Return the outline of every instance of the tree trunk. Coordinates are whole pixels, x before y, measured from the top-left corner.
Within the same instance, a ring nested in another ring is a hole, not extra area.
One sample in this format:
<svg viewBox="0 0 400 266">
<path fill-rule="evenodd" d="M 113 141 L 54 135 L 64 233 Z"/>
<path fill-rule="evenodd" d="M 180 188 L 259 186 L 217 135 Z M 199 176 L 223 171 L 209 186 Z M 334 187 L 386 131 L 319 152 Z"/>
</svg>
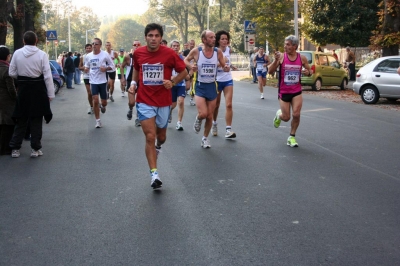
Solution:
<svg viewBox="0 0 400 266">
<path fill-rule="evenodd" d="M 23 36 L 25 29 L 25 18 L 24 20 L 25 14 L 25 10 L 24 5 L 25 7 L 25 1 L 23 0 L 17 0 L 16 7 L 13 11 L 12 14 L 12 20 L 9 22 L 12 24 L 14 32 L 14 51 L 23 47 L 24 46 L 23 41 Z"/>
<path fill-rule="evenodd" d="M 1 8 L 0 13 L 0 45 L 5 45 L 6 41 L 7 33 L 7 25 L 8 27 L 7 16 L 8 18 L 7 8 Z M 0 6 L 2 7 L 6 7 L 7 5 L 7 0 L 0 0 Z"/>
<path fill-rule="evenodd" d="M 398 10 L 394 10 L 388 6 L 392 6 L 391 5 L 393 0 L 385 0 L 384 14 L 383 29 L 382 31 L 383 35 L 387 35 L 387 34 L 399 32 L 400 28 L 400 14 L 396 12 Z M 400 55 L 399 54 L 399 44 L 393 44 L 395 45 L 390 45 L 382 48 L 382 56 Z"/>
</svg>

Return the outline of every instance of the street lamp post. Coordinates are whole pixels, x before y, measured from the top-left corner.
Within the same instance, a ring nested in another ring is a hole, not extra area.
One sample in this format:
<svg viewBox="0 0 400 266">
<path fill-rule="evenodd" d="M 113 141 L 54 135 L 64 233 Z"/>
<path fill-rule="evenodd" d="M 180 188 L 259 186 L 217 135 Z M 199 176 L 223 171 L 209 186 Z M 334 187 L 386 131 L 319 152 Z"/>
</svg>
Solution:
<svg viewBox="0 0 400 266">
<path fill-rule="evenodd" d="M 294 0 L 294 23 L 295 35 L 298 39 L 299 38 L 298 29 L 298 0 Z"/>
<path fill-rule="evenodd" d="M 70 53 L 71 49 L 71 43 L 70 28 L 70 13 L 68 10 L 68 34 L 69 50 L 68 50 Z"/>
<path fill-rule="evenodd" d="M 207 30 L 209 30 L 209 13 L 210 7 L 214 6 L 218 6 L 220 5 L 219 3 L 215 3 L 215 0 L 209 0 L 209 3 L 207 11 Z"/>
<path fill-rule="evenodd" d="M 88 42 L 88 32 L 96 30 L 97 29 L 88 29 L 90 30 L 86 30 L 86 43 L 85 44 L 89 43 Z"/>
</svg>

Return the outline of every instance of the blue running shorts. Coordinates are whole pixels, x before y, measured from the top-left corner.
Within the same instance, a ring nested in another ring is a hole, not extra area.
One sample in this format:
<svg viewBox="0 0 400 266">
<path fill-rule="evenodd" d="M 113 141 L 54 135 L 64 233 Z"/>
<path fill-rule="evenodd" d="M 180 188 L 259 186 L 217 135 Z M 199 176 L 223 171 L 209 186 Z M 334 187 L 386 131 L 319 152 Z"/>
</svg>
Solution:
<svg viewBox="0 0 400 266">
<path fill-rule="evenodd" d="M 217 81 L 217 85 L 218 91 L 220 91 L 224 90 L 224 88 L 229 86 L 233 86 L 233 80 L 228 80 L 230 81 L 218 82 Z"/>
<path fill-rule="evenodd" d="M 267 72 L 257 71 L 257 77 L 261 76 L 262 78 L 266 78 Z"/>
<path fill-rule="evenodd" d="M 211 101 L 217 98 L 217 93 L 216 82 L 208 83 L 198 82 L 197 80 L 195 88 L 195 95 L 199 97 L 205 98 L 207 101 Z"/>
<path fill-rule="evenodd" d="M 170 106 L 162 107 L 156 107 L 152 106 L 142 103 L 137 103 L 136 106 L 138 115 L 138 119 L 141 121 L 156 117 L 155 122 L 157 127 L 160 128 L 166 128 L 168 124 L 168 120 L 170 112 Z"/>
<path fill-rule="evenodd" d="M 101 84 L 90 84 L 91 91 L 92 95 L 99 95 L 100 93 L 100 97 L 102 100 L 106 100 L 107 98 L 107 83 L 103 83 Z"/>
<path fill-rule="evenodd" d="M 171 90 L 172 92 L 172 102 L 177 102 L 177 98 L 181 96 L 181 97 L 185 97 L 186 95 L 186 90 L 185 86 L 174 86 L 174 88 L 173 86 Z"/>
</svg>

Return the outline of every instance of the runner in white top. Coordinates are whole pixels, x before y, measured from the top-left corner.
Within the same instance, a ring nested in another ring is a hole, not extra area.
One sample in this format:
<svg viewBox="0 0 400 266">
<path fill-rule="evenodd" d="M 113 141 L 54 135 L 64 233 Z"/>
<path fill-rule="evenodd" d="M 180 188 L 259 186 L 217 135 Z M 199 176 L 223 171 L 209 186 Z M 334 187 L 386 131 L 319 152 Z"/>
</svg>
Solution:
<svg viewBox="0 0 400 266">
<path fill-rule="evenodd" d="M 85 47 L 86 54 L 83 55 L 80 59 L 79 69 L 83 71 L 83 78 L 85 86 L 87 91 L 88 101 L 90 106 L 87 113 L 89 114 L 93 114 L 93 103 L 91 91 L 90 87 L 89 74 L 85 72 L 84 71 L 84 66 L 86 62 L 85 59 L 87 59 L 87 54 L 91 53 L 92 51 L 92 44 L 86 44 Z"/>
<path fill-rule="evenodd" d="M 218 93 L 216 105 L 213 117 L 212 135 L 216 136 L 218 135 L 217 122 L 218 113 L 220 104 L 221 97 L 221 93 L 224 93 L 226 108 L 225 121 L 226 119 L 226 129 L 225 138 L 231 139 L 236 137 L 236 133 L 233 132 L 231 127 L 232 123 L 233 113 L 232 109 L 233 87 L 233 80 L 231 72 L 224 72 L 224 69 L 219 65 L 217 75 Z M 228 46 L 230 42 L 230 35 L 228 32 L 221 30 L 216 33 L 216 47 L 220 48 L 224 55 L 226 64 L 230 66 L 230 68 L 235 69 L 235 67 L 231 65 L 230 53 L 231 53 L 230 47 Z"/>
<path fill-rule="evenodd" d="M 202 33 L 201 38 L 205 48 L 192 49 L 184 61 L 187 67 L 188 68 L 198 72 L 195 90 L 195 99 L 198 112 L 194 125 L 194 129 L 196 133 L 200 132 L 202 120 L 206 119 L 204 130 L 204 133 L 201 144 L 202 148 L 210 148 L 211 146 L 208 139 L 208 136 L 211 129 L 214 110 L 216 105 L 217 91 L 215 81 L 218 63 L 222 66 L 224 71 L 229 71 L 230 69 L 229 65 L 226 65 L 221 49 L 214 47 L 216 38 L 214 32 L 207 30 Z M 191 60 L 195 60 L 196 64 L 192 65 L 190 63 Z"/>
<path fill-rule="evenodd" d="M 111 70 L 107 71 L 107 90 L 109 93 L 109 98 L 111 102 L 114 102 L 113 96 L 115 81 L 116 75 L 116 71 L 114 67 L 114 70 Z M 116 51 L 112 50 L 112 46 L 110 42 L 106 42 L 106 50 L 105 50 L 108 54 L 113 62 L 114 64 L 114 59 L 116 59 L 118 58 L 118 54 Z"/>
<path fill-rule="evenodd" d="M 102 44 L 101 40 L 98 38 L 94 38 L 92 45 L 93 45 L 93 52 L 89 53 L 86 57 L 85 62 L 85 72 L 89 74 L 89 81 L 90 83 L 93 101 L 93 105 L 96 121 L 96 128 L 101 128 L 102 126 L 100 119 L 99 104 L 99 93 L 101 100 L 101 106 L 100 106 L 102 113 L 106 113 L 107 98 L 106 83 L 107 85 L 106 70 L 115 70 L 115 66 L 109 55 L 105 52 L 100 49 Z"/>
</svg>

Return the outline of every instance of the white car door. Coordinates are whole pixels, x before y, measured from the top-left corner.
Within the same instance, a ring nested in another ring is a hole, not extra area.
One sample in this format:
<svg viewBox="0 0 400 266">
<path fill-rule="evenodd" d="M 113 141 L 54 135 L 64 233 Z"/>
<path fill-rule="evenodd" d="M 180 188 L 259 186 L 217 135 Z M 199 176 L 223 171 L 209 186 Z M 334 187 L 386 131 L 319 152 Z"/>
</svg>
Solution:
<svg viewBox="0 0 400 266">
<path fill-rule="evenodd" d="M 381 62 L 373 69 L 372 78 L 373 82 L 378 89 L 381 97 L 400 96 L 400 76 L 397 72 L 397 69 L 400 65 L 400 58 L 391 58 L 385 60 Z"/>
</svg>

